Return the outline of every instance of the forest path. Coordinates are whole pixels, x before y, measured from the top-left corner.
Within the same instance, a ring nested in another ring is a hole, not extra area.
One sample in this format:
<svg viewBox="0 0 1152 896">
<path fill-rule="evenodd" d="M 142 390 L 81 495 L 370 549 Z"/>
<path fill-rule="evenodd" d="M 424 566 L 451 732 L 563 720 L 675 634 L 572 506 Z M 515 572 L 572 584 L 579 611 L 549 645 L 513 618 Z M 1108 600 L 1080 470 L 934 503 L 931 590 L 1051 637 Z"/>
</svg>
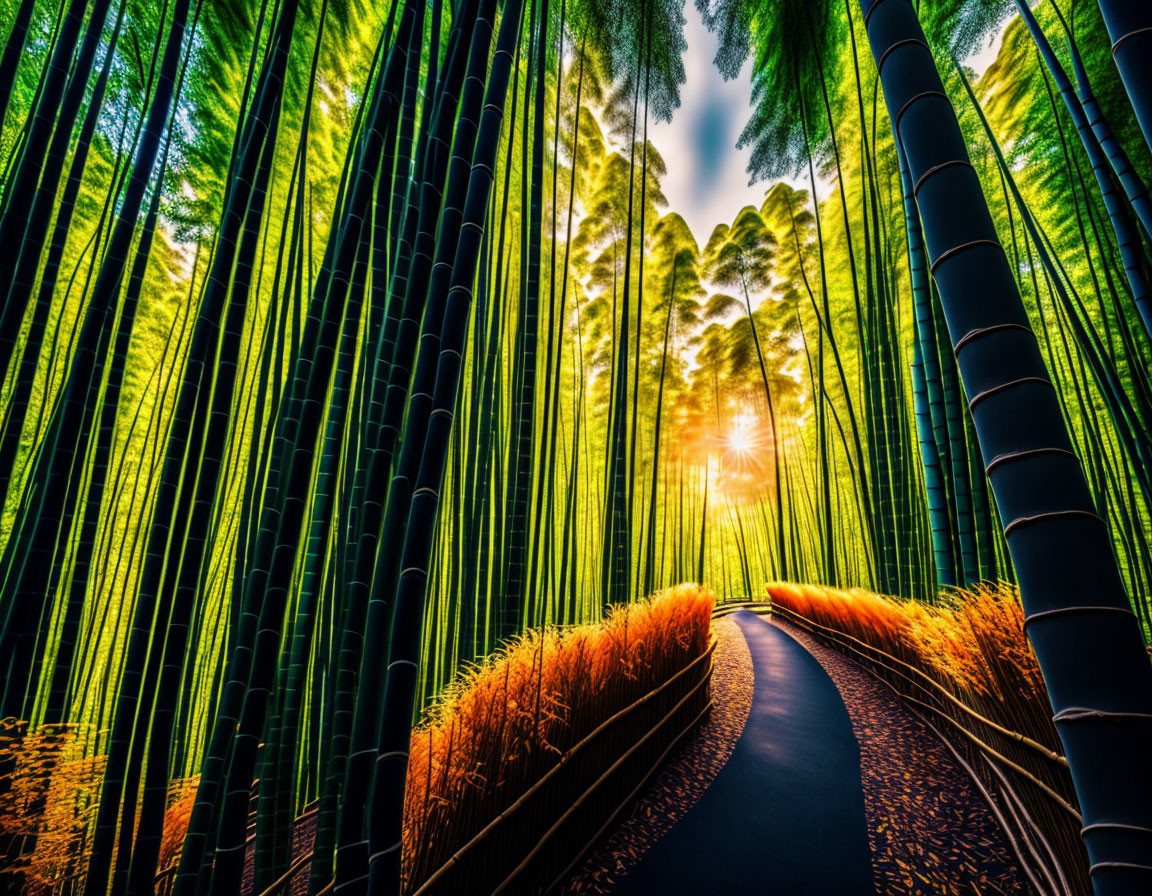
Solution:
<svg viewBox="0 0 1152 896">
<path fill-rule="evenodd" d="M 753 660 L 754 692 L 747 722 L 726 765 L 697 802 L 612 890 L 613 894 L 794 893 L 852 896 L 875 893 L 862 788 L 859 749 L 842 696 L 820 663 L 782 628 L 746 610 L 730 615 L 743 632 Z"/>
</svg>

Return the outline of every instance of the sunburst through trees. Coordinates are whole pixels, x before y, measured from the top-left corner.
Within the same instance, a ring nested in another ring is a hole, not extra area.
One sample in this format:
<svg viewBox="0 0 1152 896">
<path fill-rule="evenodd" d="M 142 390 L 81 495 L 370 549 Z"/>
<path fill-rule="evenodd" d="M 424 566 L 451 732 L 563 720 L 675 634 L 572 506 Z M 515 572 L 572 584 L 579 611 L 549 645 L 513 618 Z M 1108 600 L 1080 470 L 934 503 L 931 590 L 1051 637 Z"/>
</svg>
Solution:
<svg viewBox="0 0 1152 896">
<path fill-rule="evenodd" d="M 1082 705 L 1142 717 L 1151 687 L 1143 643 L 1152 637 L 1152 278 L 1148 71 L 1152 13 L 1122 2 L 695 0 L 725 77 L 752 80 L 740 143 L 751 152 L 751 202 L 699 234 L 669 199 L 687 154 L 654 135 L 679 107 L 687 42 L 683 4 L 672 0 L 250 0 L 0 0 L 0 480 L 5 487 L 0 526 L 0 824 L 5 884 L 62 892 L 258 893 L 297 868 L 296 818 L 310 818 L 310 891 L 398 893 L 405 878 L 405 791 L 411 730 L 456 677 L 526 631 L 627 618 L 617 606 L 693 581 L 726 598 L 761 597 L 767 581 L 863 588 L 930 606 L 951 587 L 1005 597 L 1018 582 L 1036 653 L 1057 710 L 1086 823 L 1152 825 L 1112 799 L 1124 774 L 1147 785 L 1148 727 L 1122 735 L 1073 711 Z M 1089 841 L 1105 863 L 1128 854 L 1111 832 Z"/>
</svg>

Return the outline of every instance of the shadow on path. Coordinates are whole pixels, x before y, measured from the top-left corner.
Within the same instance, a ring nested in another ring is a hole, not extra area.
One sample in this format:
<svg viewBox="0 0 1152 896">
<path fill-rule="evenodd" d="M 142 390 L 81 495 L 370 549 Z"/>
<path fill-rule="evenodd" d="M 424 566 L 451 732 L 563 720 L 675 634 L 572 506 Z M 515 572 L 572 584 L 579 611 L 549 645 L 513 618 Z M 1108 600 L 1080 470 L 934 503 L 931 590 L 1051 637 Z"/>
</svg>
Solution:
<svg viewBox="0 0 1152 896">
<path fill-rule="evenodd" d="M 613 894 L 773 894 L 863 896 L 874 892 L 860 771 L 859 749 L 841 696 L 822 666 L 786 632 L 748 611 L 739 611 L 730 617 L 739 625 L 750 647 L 755 689 L 749 718 L 730 758 L 703 796 L 613 889 Z"/>
</svg>

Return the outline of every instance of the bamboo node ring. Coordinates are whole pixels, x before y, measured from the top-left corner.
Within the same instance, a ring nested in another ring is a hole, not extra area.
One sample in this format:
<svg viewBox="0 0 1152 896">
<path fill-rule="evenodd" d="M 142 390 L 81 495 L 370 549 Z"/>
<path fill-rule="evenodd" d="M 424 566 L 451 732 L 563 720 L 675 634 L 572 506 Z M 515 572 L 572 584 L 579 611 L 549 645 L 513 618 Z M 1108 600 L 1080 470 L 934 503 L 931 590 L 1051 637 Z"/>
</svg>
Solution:
<svg viewBox="0 0 1152 896">
<path fill-rule="evenodd" d="M 905 112 L 915 103 L 919 100 L 925 98 L 934 97 L 942 99 L 951 106 L 951 102 L 948 98 L 947 95 L 940 91 L 931 90 L 916 94 L 906 101 L 895 117 L 893 123 L 894 132 L 898 134 L 901 120 Z M 902 139 L 900 144 L 904 145 Z"/>
<path fill-rule="evenodd" d="M 1002 246 L 998 241 L 991 239 L 979 239 L 970 241 L 951 248 L 942 253 L 938 258 L 931 262 L 929 266 L 930 271 L 934 276 L 937 266 L 946 260 L 968 249 L 983 246 L 990 246 L 998 248 L 1002 250 Z"/>
<path fill-rule="evenodd" d="M 957 342 L 953 349 L 954 355 L 958 356 L 961 350 L 971 343 L 977 341 L 985 336 L 998 332 L 1010 330 L 1018 330 L 1023 331 L 1034 337 L 1034 333 L 1029 326 L 1017 323 L 1004 323 L 980 328 L 976 328 L 969 331 Z"/>
<path fill-rule="evenodd" d="M 400 848 L 400 844 L 398 841 L 397 843 L 383 850 L 377 852 L 370 855 L 369 860 L 370 863 L 375 861 L 380 858 L 393 852 Z"/>
<path fill-rule="evenodd" d="M 1152 834 L 1152 828 L 1128 824 L 1113 822 L 1098 822 L 1086 826 L 1081 829 L 1081 834 L 1096 830 L 1105 828 L 1131 831 L 1141 833 Z"/>
<path fill-rule="evenodd" d="M 867 29 L 869 20 L 877 8 L 883 4 L 884 0 L 876 0 L 868 9 L 863 18 L 863 22 L 865 29 Z"/>
<path fill-rule="evenodd" d="M 1132 37 L 1145 33 L 1152 32 L 1152 27 L 1142 27 L 1134 30 L 1123 35 L 1112 44 L 1111 51 L 1112 56 L 1115 57 L 1117 50 L 1120 44 Z"/>
<path fill-rule="evenodd" d="M 1095 605 L 1079 605 L 1040 611 L 1026 616 L 1023 625 L 1025 631 L 1032 622 L 1045 618 L 1064 614 L 1084 612 L 1108 612 L 1132 615 L 1132 611 L 1127 608 L 1113 606 Z"/>
<path fill-rule="evenodd" d="M 1089 875 L 1094 874 L 1097 870 L 1118 869 L 1152 872 L 1152 865 L 1145 865 L 1133 863 L 1119 862 L 1100 862 L 1089 867 Z"/>
<path fill-rule="evenodd" d="M 1032 384 L 1044 385 L 1054 389 L 1051 381 L 1043 377 L 1029 376 L 1009 381 L 990 388 L 974 396 L 969 402 L 969 409 L 972 410 L 983 401 L 999 393 L 1021 385 Z"/>
<path fill-rule="evenodd" d="M 1152 713 L 1148 713 L 1129 711 L 1110 711 L 1078 707 L 1070 707 L 1054 715 L 1052 720 L 1056 723 L 1072 721 L 1091 721 L 1107 719 L 1114 719 L 1152 721 Z"/>
<path fill-rule="evenodd" d="M 913 188 L 913 192 L 914 196 L 918 196 L 919 191 L 927 179 L 943 170 L 953 167 L 964 167 L 974 171 L 974 169 L 971 163 L 968 159 L 955 159 L 938 164 L 928 169 L 916 182 Z"/>
<path fill-rule="evenodd" d="M 1005 526 L 1004 531 L 1005 538 L 1015 530 L 1034 523 L 1057 519 L 1084 519 L 1102 524 L 1105 522 L 1094 512 L 1086 510 L 1072 509 L 1059 511 L 1055 511 L 1017 518 L 1013 520 Z"/>
<path fill-rule="evenodd" d="M 907 38 L 895 42 L 888 47 L 881 56 L 877 63 L 877 73 L 882 75 L 882 70 L 885 62 L 892 53 L 898 49 L 905 46 L 916 45 L 922 47 L 931 54 L 931 51 L 926 42 L 918 38 Z"/>
<path fill-rule="evenodd" d="M 1050 455 L 1065 456 L 1080 462 L 1079 457 L 1072 451 L 1056 447 L 1045 447 L 1005 453 L 994 457 L 991 462 L 986 465 L 985 470 L 986 474 L 990 474 L 993 470 L 1006 463 L 1031 457 Z"/>
</svg>

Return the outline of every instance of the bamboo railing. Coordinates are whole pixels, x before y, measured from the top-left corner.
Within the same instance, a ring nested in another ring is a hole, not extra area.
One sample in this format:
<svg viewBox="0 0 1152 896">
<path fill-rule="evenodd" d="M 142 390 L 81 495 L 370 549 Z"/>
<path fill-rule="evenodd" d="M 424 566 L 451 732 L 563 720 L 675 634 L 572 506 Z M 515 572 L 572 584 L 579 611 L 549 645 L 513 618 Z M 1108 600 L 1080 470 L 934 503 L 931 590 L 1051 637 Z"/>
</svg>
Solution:
<svg viewBox="0 0 1152 896">
<path fill-rule="evenodd" d="M 680 741 L 702 720 L 711 706 L 708 687 L 712 670 L 713 642 L 707 651 L 670 679 L 603 723 L 565 753 L 556 765 L 414 890 L 414 896 L 437 896 L 467 892 L 509 895 L 545 892 L 556 884 L 588 851 L 632 801 Z"/>
<path fill-rule="evenodd" d="M 994 720 L 969 705 L 933 677 L 885 651 L 838 630 L 824 626 L 779 605 L 759 602 L 760 606 L 865 667 L 875 678 L 894 692 L 908 710 L 940 738 L 971 777 L 1009 839 L 1021 866 L 1038 896 L 1076 896 L 1087 891 L 1086 864 L 1079 832 L 1081 824 L 1066 758 L 1049 747 Z"/>
<path fill-rule="evenodd" d="M 491 893 L 545 893 L 569 872 L 631 803 L 671 753 L 708 713 L 707 683 L 711 677 L 713 644 L 708 651 L 670 680 L 615 715 L 570 749 L 552 770 L 480 832 L 415 890 L 415 896 L 457 892 L 480 892 L 468 871 L 480 867 L 490 880 L 506 871 L 492 886 Z M 821 641 L 859 661 L 944 743 L 977 786 L 1007 837 L 1033 887 L 1042 896 L 1073 894 L 1078 873 L 1057 857 L 1059 841 L 1076 834 L 1080 816 L 1071 800 L 1066 758 L 1046 746 L 981 714 L 923 671 L 867 643 L 760 599 L 718 603 L 712 615 L 719 619 L 738 610 L 776 614 Z M 258 896 L 283 896 L 311 865 L 311 851 L 296 857 L 285 873 Z M 615 757 L 601 763 L 610 745 L 637 732 L 639 719 L 652 723 Z M 169 893 L 178 867 L 174 865 L 156 876 L 156 894 Z M 568 803 L 550 799 L 554 790 L 578 791 L 577 781 L 588 778 L 588 786 Z M 1029 809 L 1034 793 L 1051 803 L 1051 813 Z M 1054 837 L 1048 834 L 1053 815 L 1065 816 Z M 504 838 L 512 831 L 522 846 L 514 851 Z M 1023 798 L 1007 772 L 1025 785 Z M 297 823 L 316 811 L 315 803 L 304 810 Z M 1024 751 L 1026 758 L 1010 758 L 1012 750 Z M 987 741 L 999 739 L 1006 742 L 1000 750 Z M 482 848 L 499 841 L 500 851 Z M 592 779 L 590 770 L 606 769 Z M 571 839 L 582 826 L 584 834 Z"/>
<path fill-rule="evenodd" d="M 415 896 L 468 893 L 502 894 L 506 896 L 547 892 L 570 872 L 633 802 L 673 752 L 700 723 L 711 709 L 710 687 L 715 640 L 706 651 L 664 683 L 615 714 L 564 753 L 557 764 L 465 844 L 449 860 L 411 890 Z M 296 857 L 284 874 L 257 896 L 284 896 L 311 866 L 311 851 Z M 170 892 L 176 869 L 174 865 L 156 877 L 156 893 Z M 316 809 L 311 806 L 297 822 Z"/>
</svg>

